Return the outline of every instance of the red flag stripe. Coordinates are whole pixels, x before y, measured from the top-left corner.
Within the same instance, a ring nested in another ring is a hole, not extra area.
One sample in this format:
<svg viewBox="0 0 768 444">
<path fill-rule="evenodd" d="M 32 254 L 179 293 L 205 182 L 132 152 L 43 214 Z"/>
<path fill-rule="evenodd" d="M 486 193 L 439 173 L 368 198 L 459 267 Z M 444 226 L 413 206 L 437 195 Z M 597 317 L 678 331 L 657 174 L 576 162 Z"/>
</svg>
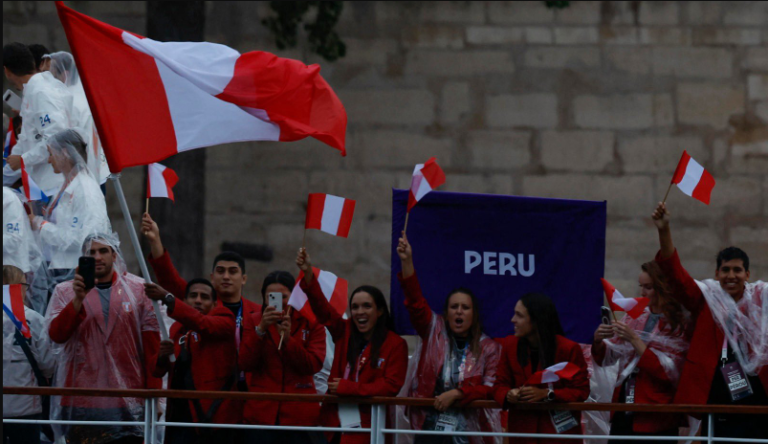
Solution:
<svg viewBox="0 0 768 444">
<path fill-rule="evenodd" d="M 351 226 L 356 201 L 348 199 L 345 199 L 343 207 L 342 213 L 339 224 L 337 235 L 343 237 L 348 237 Z"/>
<path fill-rule="evenodd" d="M 319 193 L 310 193 L 308 200 L 307 213 L 305 221 L 305 229 L 321 229 L 322 225 L 322 217 L 325 204 L 325 194 Z"/>
<path fill-rule="evenodd" d="M 711 193 L 715 185 L 715 181 L 712 175 L 705 169 L 703 172 L 700 180 L 693 192 L 692 197 L 708 205 L 710 203 Z"/>
<path fill-rule="evenodd" d="M 679 184 L 683 179 L 689 162 L 691 157 L 684 149 L 684 151 L 674 174 L 672 180 L 672 184 Z"/>
<path fill-rule="evenodd" d="M 178 177 L 174 170 L 166 167 L 162 174 L 164 178 L 167 189 L 168 198 L 175 202 L 173 193 L 172 189 L 178 182 Z"/>
</svg>

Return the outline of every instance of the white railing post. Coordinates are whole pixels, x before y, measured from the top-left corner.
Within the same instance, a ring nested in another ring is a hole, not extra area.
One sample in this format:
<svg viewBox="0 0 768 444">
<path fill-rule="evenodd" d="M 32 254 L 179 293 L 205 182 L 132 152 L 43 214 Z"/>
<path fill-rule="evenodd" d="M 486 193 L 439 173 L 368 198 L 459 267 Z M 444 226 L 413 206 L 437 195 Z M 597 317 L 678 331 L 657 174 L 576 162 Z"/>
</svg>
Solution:
<svg viewBox="0 0 768 444">
<path fill-rule="evenodd" d="M 386 405 L 374 404 L 371 407 L 371 444 L 385 444 L 383 429 L 386 427 L 386 417 L 384 413 L 386 410 Z"/>
<path fill-rule="evenodd" d="M 155 398 L 151 398 L 151 430 L 150 444 L 155 444 L 157 437 L 157 422 L 158 418 L 157 411 L 157 406 L 158 400 Z"/>
<path fill-rule="evenodd" d="M 149 439 L 151 426 L 150 421 L 150 417 L 149 398 L 145 398 L 144 401 L 144 443 L 149 444 L 153 443 Z"/>
<path fill-rule="evenodd" d="M 714 430 L 714 414 L 712 413 L 708 413 L 708 420 L 707 435 L 708 441 L 707 439 L 708 444 L 712 444 L 713 442 Z"/>
</svg>

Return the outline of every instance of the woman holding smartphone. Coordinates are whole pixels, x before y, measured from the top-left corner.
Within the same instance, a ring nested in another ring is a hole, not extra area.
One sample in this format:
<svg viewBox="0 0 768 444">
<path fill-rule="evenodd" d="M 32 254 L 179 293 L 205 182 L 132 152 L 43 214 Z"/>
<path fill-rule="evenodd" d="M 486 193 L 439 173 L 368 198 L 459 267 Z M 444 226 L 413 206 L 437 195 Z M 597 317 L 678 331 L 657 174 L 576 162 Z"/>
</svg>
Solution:
<svg viewBox="0 0 768 444">
<path fill-rule="evenodd" d="M 480 310 L 475 296 L 470 290 L 462 288 L 452 291 L 446 298 L 442 314 L 433 313 L 422 293 L 413 262 L 412 248 L 404 232 L 396 249 L 401 261 L 402 271 L 398 277 L 405 296 L 405 304 L 410 316 L 412 324 L 420 338 L 406 384 L 400 395 L 408 397 L 436 398 L 433 408 L 409 408 L 409 419 L 411 428 L 417 430 L 466 431 L 480 431 L 501 432 L 500 411 L 490 409 L 462 409 L 464 405 L 474 400 L 487 398 L 493 390 L 500 353 L 500 345 L 482 332 L 480 321 Z M 416 435 L 415 444 L 451 444 L 494 442 L 494 437 L 473 437 L 442 435 Z"/>
<path fill-rule="evenodd" d="M 316 322 L 311 322 L 295 310 L 290 310 L 287 304 L 295 281 L 289 272 L 275 270 L 265 278 L 262 289 L 265 304 L 260 312 L 244 317 L 243 336 L 239 354 L 239 368 L 247 373 L 248 390 L 252 392 L 277 393 L 316 394 L 313 377 L 322 367 L 325 356 L 325 331 L 322 325 Z M 320 404 L 315 402 L 246 401 L 243 415 L 244 424 L 297 426 L 316 426 L 320 412 Z M 246 441 L 265 443 L 301 444 L 311 441 L 308 432 L 294 431 L 275 431 L 255 430 L 244 433 Z"/>
<path fill-rule="evenodd" d="M 610 325 L 601 324 L 596 331 L 592 348 L 593 361 L 595 365 L 593 377 L 602 386 L 613 387 L 611 402 L 620 403 L 655 404 L 669 404 L 673 400 L 685 355 L 688 349 L 686 334 L 688 319 L 680 305 L 671 295 L 671 288 L 658 264 L 653 261 L 642 265 L 638 280 L 642 297 L 649 299 L 649 306 L 635 319 L 625 315 L 624 322 L 613 321 Z M 644 412 L 615 412 L 611 417 L 610 435 L 663 436 L 677 436 L 681 415 Z M 618 362 L 618 378 L 605 370 Z M 642 443 L 651 441 L 632 441 L 612 440 L 611 443 Z"/>
<path fill-rule="evenodd" d="M 392 331 L 392 321 L 382 292 L 377 288 L 365 285 L 352 291 L 349 301 L 350 319 L 344 319 L 342 313 L 338 313 L 326 299 L 312 268 L 308 252 L 303 247 L 298 253 L 296 264 L 305 274 L 300 284 L 317 319 L 328 328 L 335 344 L 335 353 L 328 384 L 328 394 L 362 397 L 381 396 L 396 396 L 404 382 L 408 364 L 408 350 L 406 341 Z M 357 405 L 323 403 L 321 415 L 321 424 L 332 427 L 358 424 L 363 428 L 371 427 L 371 405 Z M 342 433 L 341 444 L 362 444 L 370 442 L 370 433 Z"/>
<path fill-rule="evenodd" d="M 589 397 L 589 383 L 587 366 L 580 345 L 564 337 L 564 333 L 554 303 L 547 295 L 536 293 L 527 293 L 517 302 L 513 318 L 514 334 L 502 340 L 503 347 L 501 359 L 499 364 L 493 398 L 506 408 L 515 403 L 554 402 L 583 402 Z M 507 431 L 511 433 L 566 434 L 581 434 L 580 417 L 578 412 L 552 410 L 546 411 L 520 410 L 509 413 Z M 550 384 L 528 383 L 534 374 L 562 362 L 574 364 L 579 370 L 569 379 L 562 378 Z M 510 438 L 510 443 L 534 444 L 560 444 L 576 440 L 524 438 Z"/>
</svg>

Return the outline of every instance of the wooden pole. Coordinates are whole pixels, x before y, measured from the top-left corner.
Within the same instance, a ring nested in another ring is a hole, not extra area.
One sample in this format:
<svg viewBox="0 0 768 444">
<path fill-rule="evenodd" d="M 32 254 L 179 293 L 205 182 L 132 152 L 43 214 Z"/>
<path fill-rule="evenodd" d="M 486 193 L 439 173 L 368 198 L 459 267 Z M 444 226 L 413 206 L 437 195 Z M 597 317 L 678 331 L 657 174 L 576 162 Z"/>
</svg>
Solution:
<svg viewBox="0 0 768 444">
<path fill-rule="evenodd" d="M 145 212 L 146 213 L 148 214 L 149 212 L 149 204 L 150 200 L 148 196 L 146 199 Z"/>
<path fill-rule="evenodd" d="M 302 249 L 306 248 L 305 247 L 306 239 L 306 235 L 307 229 L 305 228 L 304 230 L 302 244 Z"/>
<path fill-rule="evenodd" d="M 281 348 L 283 341 L 284 337 L 284 333 L 285 332 L 281 333 L 280 339 L 278 347 L 278 350 L 281 350 Z M 290 316 L 290 314 L 292 306 L 289 306 L 287 310 L 287 316 L 291 317 Z"/>
<path fill-rule="evenodd" d="M 404 227 L 403 231 L 405 235 L 405 233 L 407 229 L 409 217 L 410 212 L 407 212 L 406 215 Z"/>
<path fill-rule="evenodd" d="M 673 184 L 671 181 L 670 184 L 663 200 L 663 203 L 665 203 L 667 199 Z"/>
</svg>

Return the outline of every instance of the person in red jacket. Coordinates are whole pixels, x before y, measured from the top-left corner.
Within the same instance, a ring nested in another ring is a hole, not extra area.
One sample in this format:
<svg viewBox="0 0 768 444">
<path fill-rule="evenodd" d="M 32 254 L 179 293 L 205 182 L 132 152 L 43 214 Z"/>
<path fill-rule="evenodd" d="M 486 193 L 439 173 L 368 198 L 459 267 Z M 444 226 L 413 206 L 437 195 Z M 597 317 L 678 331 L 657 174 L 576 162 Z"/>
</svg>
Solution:
<svg viewBox="0 0 768 444">
<path fill-rule="evenodd" d="M 502 340 L 502 352 L 494 388 L 493 398 L 506 409 L 513 403 L 524 402 L 584 402 L 589 396 L 588 368 L 580 346 L 565 337 L 554 303 L 548 296 L 537 293 L 527 293 L 516 303 L 513 319 L 515 334 Z M 511 433 L 572 434 L 581 434 L 579 412 L 561 411 L 519 411 L 509 412 L 507 431 Z M 580 370 L 569 380 L 561 379 L 553 383 L 528 385 L 529 378 L 537 372 L 562 362 L 574 363 Z M 529 444 L 560 444 L 564 442 L 581 442 L 573 440 L 524 438 L 510 438 L 510 443 Z"/>
<path fill-rule="evenodd" d="M 612 325 L 601 324 L 595 333 L 591 351 L 595 366 L 592 379 L 601 385 L 614 388 L 611 402 L 645 404 L 670 404 L 676 390 L 682 364 L 689 345 L 686 336 L 688 320 L 679 303 L 672 298 L 671 289 L 657 262 L 646 262 L 641 267 L 642 271 L 638 279 L 642 296 L 650 301 L 644 312 L 634 319 L 627 315 L 622 322 L 614 321 Z M 678 427 L 682 418 L 677 414 L 642 412 L 614 412 L 611 419 L 610 435 L 667 436 L 678 436 Z M 611 439 L 611 444 L 626 443 L 649 443 L 653 441 L 632 441 Z M 606 369 L 618 362 L 618 378 Z"/>
<path fill-rule="evenodd" d="M 335 345 L 335 353 L 328 384 L 328 394 L 362 397 L 397 395 L 404 383 L 408 364 L 408 349 L 406 341 L 392 331 L 392 320 L 382 292 L 377 288 L 365 285 L 352 291 L 349 303 L 351 319 L 344 319 L 341 313 L 337 312 L 326 299 L 312 268 L 308 252 L 303 247 L 298 253 L 296 264 L 305 274 L 300 284 L 318 321 L 326 326 L 332 335 Z M 371 426 L 371 409 L 369 405 L 332 404 L 324 402 L 321 412 L 321 423 L 330 427 L 359 425 L 365 429 Z M 370 433 L 342 433 L 341 444 L 364 444 L 370 442 Z"/>
<path fill-rule="evenodd" d="M 417 430 L 466 431 L 502 432 L 499 411 L 495 409 L 461 409 L 472 400 L 487 399 L 493 391 L 501 348 L 498 343 L 483 333 L 480 321 L 480 311 L 476 297 L 470 290 L 462 288 L 453 291 L 446 298 L 442 315 L 433 312 L 422 294 L 413 261 L 412 248 L 403 231 L 396 250 L 401 260 L 402 272 L 398 275 L 412 323 L 420 338 L 414 354 L 414 364 L 400 396 L 426 398 L 435 398 L 434 408 L 409 408 L 409 421 L 411 428 Z M 469 437 L 442 435 L 415 435 L 415 444 L 444 443 L 493 443 L 494 438 Z"/>
<path fill-rule="evenodd" d="M 262 287 L 262 294 L 266 300 L 267 294 L 275 292 L 282 294 L 282 311 L 277 311 L 274 306 L 265 305 L 262 313 L 253 314 L 245 319 L 243 341 L 240 346 L 239 363 L 241 369 L 247 372 L 248 389 L 252 392 L 275 393 L 316 394 L 313 376 L 322 368 L 326 350 L 324 326 L 316 322 L 311 322 L 295 310 L 288 311 L 288 302 L 295 280 L 287 271 L 274 271 L 267 276 Z M 321 404 L 314 402 L 246 401 L 243 424 L 299 426 L 317 426 Z M 255 430 L 244 433 L 246 441 L 267 444 L 291 443 L 298 444 L 311 442 L 308 432 Z"/>
<path fill-rule="evenodd" d="M 690 312 L 695 323 L 690 348 L 683 367 L 674 404 L 685 404 L 768 405 L 768 282 L 749 283 L 749 256 L 737 247 L 726 248 L 718 253 L 714 280 L 695 281 L 683 267 L 672 239 L 668 212 L 664 203 L 659 203 L 652 216 L 659 233 L 660 249 L 655 259 L 669 279 L 674 289 L 675 298 Z M 716 437 L 743 438 L 765 438 L 768 434 L 768 418 L 752 415 L 715 415 L 714 433 Z M 708 430 L 708 419 L 705 415 L 701 430 Z"/>
<path fill-rule="evenodd" d="M 144 280 L 125 271 L 126 267 L 119 250 L 119 242 L 114 234 L 91 235 L 85 241 L 83 253 L 95 259 L 95 282 L 90 282 L 90 291 L 82 275 L 77 270 L 73 280 L 58 284 L 52 296 L 46 314 L 46 324 L 51 340 L 59 345 L 53 349 L 57 356 L 58 365 L 54 378 L 54 386 L 72 388 L 130 389 L 161 388 L 161 380 L 153 377 L 150 372 L 158 351 L 160 338 L 158 322 L 151 303 L 144 294 Z M 138 398 L 112 398 L 77 396 L 63 396 L 51 399 L 51 419 L 117 421 L 144 421 L 144 401 Z M 142 427 L 88 426 L 56 426 L 55 428 L 57 442 L 63 434 L 68 442 L 109 443 L 141 443 L 143 439 Z"/>
<path fill-rule="evenodd" d="M 145 284 L 145 290 L 148 297 L 166 305 L 169 316 L 176 321 L 171 328 L 169 341 L 161 341 L 159 353 L 153 371 L 153 376 L 160 378 L 169 373 L 169 388 L 175 390 L 228 391 L 235 387 L 237 372 L 237 353 L 232 339 L 235 329 L 235 318 L 226 307 L 216 306 L 216 294 L 211 283 L 205 279 L 194 279 L 188 282 L 183 303 L 157 284 L 151 283 Z M 168 406 L 167 417 L 169 422 L 189 422 L 231 424 L 239 422 L 241 414 L 240 403 L 227 400 L 188 400 L 170 399 Z M 171 427 L 166 429 L 165 442 L 176 444 L 208 443 L 213 439 L 222 444 L 234 443 L 235 430 L 203 428 L 198 429 Z M 170 355 L 176 356 L 176 362 L 170 362 Z"/>
</svg>

